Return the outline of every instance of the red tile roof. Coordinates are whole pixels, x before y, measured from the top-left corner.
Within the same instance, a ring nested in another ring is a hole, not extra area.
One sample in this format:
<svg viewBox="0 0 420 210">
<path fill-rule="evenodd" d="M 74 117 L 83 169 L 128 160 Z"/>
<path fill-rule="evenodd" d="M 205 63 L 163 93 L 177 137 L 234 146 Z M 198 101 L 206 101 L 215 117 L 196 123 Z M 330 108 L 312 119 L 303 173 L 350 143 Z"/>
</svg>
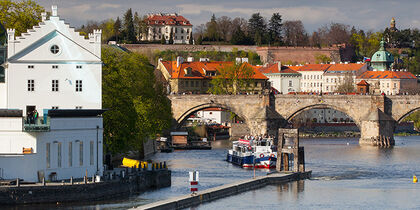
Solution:
<svg viewBox="0 0 420 210">
<path fill-rule="evenodd" d="M 278 64 L 272 64 L 265 67 L 263 67 L 258 70 L 262 73 L 283 73 L 300 74 L 288 66 L 282 66 L 280 70 L 279 71 Z"/>
<path fill-rule="evenodd" d="M 417 79 L 411 72 L 397 71 L 367 71 L 356 78 L 360 79 Z"/>
<path fill-rule="evenodd" d="M 325 71 L 333 64 L 308 64 L 304 65 L 298 70 L 296 71 Z"/>
<path fill-rule="evenodd" d="M 192 25 L 187 19 L 182 16 L 176 15 L 171 15 L 157 14 L 153 14 L 155 15 L 151 15 L 145 19 L 145 22 L 149 25 L 175 25 L 192 26 Z"/>
<path fill-rule="evenodd" d="M 362 80 L 358 83 L 356 84 L 359 85 L 368 86 L 369 85 L 365 80 Z"/>
<path fill-rule="evenodd" d="M 333 64 L 328 68 L 327 72 L 330 71 L 355 71 L 360 70 L 363 66 L 367 65 L 364 63 L 350 63 L 346 64 Z"/>
<path fill-rule="evenodd" d="M 222 61 L 200 62 L 199 61 L 191 62 L 184 62 L 177 68 L 177 61 L 161 61 L 163 65 L 173 79 L 177 79 L 181 78 L 186 79 L 201 79 L 210 78 L 213 76 L 207 76 L 205 72 L 216 72 L 217 70 L 225 65 L 232 65 L 234 62 Z M 254 71 L 253 79 L 269 79 L 264 75 L 258 70 L 262 67 L 252 65 L 248 63 L 243 64 L 251 67 Z M 185 74 L 185 69 L 189 68 L 191 69 L 191 75 Z"/>
</svg>

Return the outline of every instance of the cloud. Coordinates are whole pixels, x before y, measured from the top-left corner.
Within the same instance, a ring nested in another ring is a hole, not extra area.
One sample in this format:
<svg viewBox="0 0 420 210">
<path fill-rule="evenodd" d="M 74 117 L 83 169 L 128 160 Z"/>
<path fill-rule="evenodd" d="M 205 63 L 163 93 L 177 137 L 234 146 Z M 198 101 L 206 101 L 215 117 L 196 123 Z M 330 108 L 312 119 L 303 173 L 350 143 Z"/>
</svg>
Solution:
<svg viewBox="0 0 420 210">
<path fill-rule="evenodd" d="M 103 9 L 116 9 L 121 8 L 121 5 L 116 4 L 104 3 L 105 4 L 100 4 L 98 7 L 98 8 Z"/>
</svg>

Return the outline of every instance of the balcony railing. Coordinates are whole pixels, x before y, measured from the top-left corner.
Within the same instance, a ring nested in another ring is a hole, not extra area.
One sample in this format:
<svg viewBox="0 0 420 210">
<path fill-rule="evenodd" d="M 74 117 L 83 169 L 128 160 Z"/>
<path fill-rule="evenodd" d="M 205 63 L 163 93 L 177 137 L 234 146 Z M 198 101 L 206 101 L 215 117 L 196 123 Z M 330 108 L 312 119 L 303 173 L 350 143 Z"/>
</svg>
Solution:
<svg viewBox="0 0 420 210">
<path fill-rule="evenodd" d="M 23 126 L 23 131 L 28 132 L 49 132 L 50 130 L 50 124 L 49 117 L 39 118 L 35 119 L 33 118 L 24 117 L 23 120 L 24 125 Z"/>
</svg>

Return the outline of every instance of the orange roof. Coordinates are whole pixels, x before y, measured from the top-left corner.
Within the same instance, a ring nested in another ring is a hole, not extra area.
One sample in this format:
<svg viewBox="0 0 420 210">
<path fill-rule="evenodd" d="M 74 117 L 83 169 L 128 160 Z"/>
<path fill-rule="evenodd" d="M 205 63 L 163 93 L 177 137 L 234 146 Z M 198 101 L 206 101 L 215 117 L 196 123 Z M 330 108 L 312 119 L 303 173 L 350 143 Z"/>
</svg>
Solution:
<svg viewBox="0 0 420 210">
<path fill-rule="evenodd" d="M 399 71 L 367 71 L 356 78 L 360 79 L 417 79 L 411 72 Z"/>
<path fill-rule="evenodd" d="M 263 67 L 259 69 L 260 72 L 264 74 L 271 73 L 285 73 L 296 74 L 300 74 L 288 66 L 282 66 L 280 70 L 279 69 L 278 64 L 272 64 L 265 67 Z"/>
<path fill-rule="evenodd" d="M 295 71 L 298 71 L 302 66 L 297 65 L 295 66 L 289 66 L 287 67 Z"/>
<path fill-rule="evenodd" d="M 347 64 L 333 64 L 329 67 L 327 71 L 355 71 L 359 70 L 364 66 L 367 64 L 363 63 L 349 63 Z"/>
<path fill-rule="evenodd" d="M 231 65 L 234 63 L 227 61 L 221 61 L 201 62 L 197 61 L 191 62 L 185 62 L 181 63 L 181 65 L 177 67 L 177 61 L 161 61 L 163 65 L 173 79 L 177 79 L 181 78 L 186 79 L 199 79 L 212 78 L 212 76 L 205 73 L 210 72 L 216 72 L 217 70 L 225 65 Z M 251 67 L 254 71 L 253 79 L 269 79 L 257 70 L 262 67 L 252 65 L 248 63 L 243 64 Z M 191 74 L 187 75 L 185 71 L 187 69 L 191 70 Z"/>
<path fill-rule="evenodd" d="M 192 26 L 192 25 L 187 19 L 182 16 L 176 15 L 168 15 L 154 14 L 156 15 L 151 15 L 145 19 L 145 22 L 149 25 L 177 25 Z"/>
<path fill-rule="evenodd" d="M 361 85 L 368 86 L 369 85 L 365 80 L 361 80 L 358 84 L 357 82 L 357 85 Z"/>
<path fill-rule="evenodd" d="M 325 71 L 333 64 L 307 64 L 303 66 L 298 70 L 296 71 Z"/>
<path fill-rule="evenodd" d="M 221 108 L 215 107 L 209 107 L 211 108 L 206 108 L 202 110 L 204 111 L 225 111 Z"/>
</svg>

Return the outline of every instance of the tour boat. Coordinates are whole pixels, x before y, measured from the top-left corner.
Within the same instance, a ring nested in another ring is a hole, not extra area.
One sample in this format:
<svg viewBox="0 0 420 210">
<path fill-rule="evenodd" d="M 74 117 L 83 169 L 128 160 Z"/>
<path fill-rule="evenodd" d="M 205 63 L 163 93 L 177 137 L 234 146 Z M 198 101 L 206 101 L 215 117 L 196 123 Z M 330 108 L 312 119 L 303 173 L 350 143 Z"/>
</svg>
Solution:
<svg viewBox="0 0 420 210">
<path fill-rule="evenodd" d="M 273 143 L 272 139 L 268 139 L 256 140 L 251 141 L 243 139 L 239 139 L 238 141 L 233 142 L 232 149 L 228 151 L 227 157 L 227 161 L 240 166 L 247 168 L 251 168 L 255 166 L 255 168 L 275 168 L 277 159 L 277 152 L 274 152 L 272 147 Z"/>
</svg>

